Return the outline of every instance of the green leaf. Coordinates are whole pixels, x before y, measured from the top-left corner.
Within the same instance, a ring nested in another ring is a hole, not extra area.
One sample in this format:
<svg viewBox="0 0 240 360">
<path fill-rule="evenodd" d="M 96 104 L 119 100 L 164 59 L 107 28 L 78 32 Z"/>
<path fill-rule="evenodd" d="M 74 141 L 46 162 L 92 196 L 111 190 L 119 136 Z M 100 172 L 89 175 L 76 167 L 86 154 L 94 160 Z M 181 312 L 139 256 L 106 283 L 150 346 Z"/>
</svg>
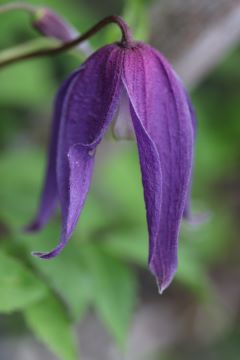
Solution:
<svg viewBox="0 0 240 360">
<path fill-rule="evenodd" d="M 79 320 L 83 315 L 89 303 L 91 296 L 89 281 L 89 277 L 87 273 L 81 268 L 81 264 L 76 263 L 74 260 L 63 255 L 44 264 L 42 260 L 35 259 L 35 265 L 45 276 L 49 284 L 52 288 L 56 290 L 59 295 L 69 307 L 70 312 L 75 320 Z"/>
<path fill-rule="evenodd" d="M 1 85 L 0 90 L 0 95 L 1 103 L 8 103 L 23 107 L 35 106 L 37 105 L 42 106 L 43 103 L 49 103 L 49 97 L 54 95 L 54 88 L 47 62 L 42 60 L 36 60 L 33 62 L 23 62 L 15 64 L 5 68 L 0 73 L 0 81 Z"/>
<path fill-rule="evenodd" d="M 26 248 L 29 255 L 29 260 L 32 264 L 44 277 L 49 286 L 56 292 L 68 307 L 71 315 L 75 320 L 79 320 L 83 316 L 86 309 L 92 296 L 92 283 L 86 268 L 82 262 L 80 256 L 81 248 L 82 244 L 77 242 L 75 237 L 73 237 L 60 256 L 54 258 L 49 261 L 44 261 L 41 259 L 31 256 L 30 253 L 34 250 L 49 250 L 56 246 L 59 239 L 60 223 L 52 222 L 49 226 L 40 232 L 35 234 L 19 234 L 18 238 Z"/>
<path fill-rule="evenodd" d="M 0 184 L 0 196 L 1 200 L 0 209 L 0 216 L 6 224 L 19 229 L 31 219 L 36 208 L 41 186 L 41 182 L 43 178 L 43 162 L 44 164 L 43 154 L 35 148 L 30 148 L 19 151 L 9 151 L 1 154 L 0 163 L 0 171 L 1 175 Z"/>
<path fill-rule="evenodd" d="M 24 312 L 24 316 L 29 327 L 33 331 L 37 338 L 47 345 L 60 359 L 67 360 L 78 360 L 76 345 L 72 332 L 71 326 L 65 310 L 63 306 L 51 295 L 50 295 L 40 302 L 28 307 Z"/>
<path fill-rule="evenodd" d="M 120 346 L 123 346 L 127 336 L 127 331 L 130 324 L 133 311 L 136 299 L 136 281 L 135 274 L 126 265 L 114 258 L 106 254 L 97 246 L 86 245 L 86 246 L 82 248 L 82 252 L 86 258 L 86 261 L 89 268 L 89 271 L 93 279 L 93 287 L 95 291 L 93 301 L 97 312 L 112 336 L 113 336 Z"/>
<path fill-rule="evenodd" d="M 148 257 L 148 240 L 147 227 L 143 228 L 133 229 L 123 229 L 126 231 L 120 230 L 115 233 L 111 233 L 104 238 L 101 244 L 105 251 L 113 256 L 124 260 L 128 260 L 140 265 L 141 266 L 146 266 Z"/>
<path fill-rule="evenodd" d="M 26 308 L 27 307 L 43 298 L 45 295 L 47 290 L 43 283 L 27 268 L 18 260 L 0 251 L 0 294 L 1 292 L 0 301 L 0 312 L 7 313 Z"/>
</svg>

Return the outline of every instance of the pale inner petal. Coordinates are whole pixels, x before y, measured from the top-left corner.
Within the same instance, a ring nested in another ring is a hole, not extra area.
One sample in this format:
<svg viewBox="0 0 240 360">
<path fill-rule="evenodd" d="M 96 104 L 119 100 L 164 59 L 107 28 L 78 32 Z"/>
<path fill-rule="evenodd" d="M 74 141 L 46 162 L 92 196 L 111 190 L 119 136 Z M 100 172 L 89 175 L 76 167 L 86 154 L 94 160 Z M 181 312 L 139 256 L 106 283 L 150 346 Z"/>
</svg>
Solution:
<svg viewBox="0 0 240 360">
<path fill-rule="evenodd" d="M 114 118 L 112 125 L 112 131 L 113 137 L 117 140 L 134 140 L 135 136 L 131 118 L 129 104 L 129 100 L 126 92 L 125 89 L 122 93 L 120 100 L 119 106 L 115 117 Z"/>
</svg>

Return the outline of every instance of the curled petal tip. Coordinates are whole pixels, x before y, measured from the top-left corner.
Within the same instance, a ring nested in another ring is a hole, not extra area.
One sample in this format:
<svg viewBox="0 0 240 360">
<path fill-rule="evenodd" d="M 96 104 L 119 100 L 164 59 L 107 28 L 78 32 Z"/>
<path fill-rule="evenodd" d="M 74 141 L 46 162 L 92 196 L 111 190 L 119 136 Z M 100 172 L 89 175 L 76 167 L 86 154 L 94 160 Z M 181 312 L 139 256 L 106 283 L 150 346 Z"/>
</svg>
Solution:
<svg viewBox="0 0 240 360">
<path fill-rule="evenodd" d="M 161 295 L 163 295 L 163 293 L 166 288 L 166 286 L 164 286 L 161 284 L 159 284 L 161 283 L 157 281 L 158 294 L 159 293 Z"/>
<path fill-rule="evenodd" d="M 168 288 L 172 281 L 173 277 L 175 273 L 170 277 L 171 278 L 161 281 L 163 280 L 156 279 L 156 281 L 158 289 L 158 293 L 161 295 L 163 295 L 163 292 Z"/>
<path fill-rule="evenodd" d="M 177 267 L 178 263 L 177 258 L 173 259 L 168 259 L 168 261 L 160 260 L 159 258 L 157 259 L 153 256 L 149 263 L 149 268 L 156 280 L 157 285 L 159 294 L 161 294 L 162 295 L 164 291 L 168 288 L 172 281 L 174 277 L 177 270 Z"/>
<path fill-rule="evenodd" d="M 32 252 L 31 254 L 32 256 L 47 260 L 48 259 L 52 258 L 52 256 L 49 256 L 49 253 L 39 252 Z"/>
<path fill-rule="evenodd" d="M 31 254 L 32 256 L 47 260 L 50 259 L 54 258 L 56 256 L 61 252 L 62 248 L 58 247 L 55 248 L 55 249 L 49 252 L 32 252 Z"/>
</svg>

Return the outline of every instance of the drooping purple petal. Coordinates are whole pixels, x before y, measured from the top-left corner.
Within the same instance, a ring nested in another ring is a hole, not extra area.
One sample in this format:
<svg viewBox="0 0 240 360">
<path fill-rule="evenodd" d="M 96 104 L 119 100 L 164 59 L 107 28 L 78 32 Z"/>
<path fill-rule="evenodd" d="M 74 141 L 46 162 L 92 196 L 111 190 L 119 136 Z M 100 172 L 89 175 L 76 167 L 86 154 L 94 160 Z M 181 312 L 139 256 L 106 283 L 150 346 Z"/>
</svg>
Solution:
<svg viewBox="0 0 240 360">
<path fill-rule="evenodd" d="M 133 124 L 136 135 L 138 149 L 141 166 L 142 178 L 145 199 L 147 214 L 147 220 L 148 224 L 150 245 L 149 248 L 149 260 L 151 259 L 159 231 L 159 221 L 161 214 L 162 183 L 162 173 L 158 150 L 155 144 L 149 135 L 144 126 L 142 122 L 135 111 L 132 105 L 130 105 L 130 110 Z"/>
<path fill-rule="evenodd" d="M 53 119 L 51 133 L 51 135 L 48 152 L 48 160 L 45 178 L 43 187 L 40 199 L 39 207 L 36 215 L 34 219 L 30 224 L 25 227 L 25 230 L 30 232 L 40 230 L 48 221 L 55 209 L 57 204 L 58 195 L 57 194 L 56 164 L 57 152 L 57 147 L 59 132 L 61 115 L 63 102 L 68 88 L 71 82 L 77 75 L 80 71 L 76 71 L 65 81 L 59 90 L 55 99 Z"/>
<path fill-rule="evenodd" d="M 62 213 L 62 229 L 60 243 L 54 250 L 49 253 L 34 253 L 39 257 L 47 259 L 57 255 L 61 251 L 72 234 L 75 227 L 86 198 L 89 189 L 92 172 L 96 146 L 100 141 L 114 115 L 120 98 L 122 88 L 121 77 L 123 57 L 119 47 L 115 45 L 110 45 L 101 49 L 90 57 L 82 67 L 82 71 L 72 80 L 63 104 L 61 120 L 61 124 L 58 147 L 57 164 L 57 175 L 58 189 Z"/>
<path fill-rule="evenodd" d="M 133 110 L 133 122 L 136 134 L 139 151 L 146 207 L 150 242 L 149 266 L 156 279 L 161 293 L 170 283 L 177 268 L 177 252 L 179 231 L 191 175 L 193 143 L 193 132 L 190 114 L 184 91 L 174 76 L 172 68 L 158 52 L 146 45 L 140 44 L 133 51 L 129 50 L 125 52 L 123 79 Z M 153 153 L 155 147 L 157 154 Z"/>
</svg>

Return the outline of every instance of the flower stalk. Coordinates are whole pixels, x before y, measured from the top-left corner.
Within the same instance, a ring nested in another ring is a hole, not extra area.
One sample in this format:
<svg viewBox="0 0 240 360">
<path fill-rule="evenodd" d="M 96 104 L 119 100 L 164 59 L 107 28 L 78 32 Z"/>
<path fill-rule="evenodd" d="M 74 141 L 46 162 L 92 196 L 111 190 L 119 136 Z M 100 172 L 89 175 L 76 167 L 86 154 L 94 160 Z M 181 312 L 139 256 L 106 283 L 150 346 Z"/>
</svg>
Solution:
<svg viewBox="0 0 240 360">
<path fill-rule="evenodd" d="M 0 60 L 0 68 L 20 61 L 25 60 L 47 56 L 54 56 L 69 50 L 74 47 L 75 47 L 97 33 L 99 31 L 106 26 L 113 23 L 117 24 L 121 30 L 122 36 L 121 40 L 119 44 L 123 47 L 130 48 L 134 46 L 134 41 L 133 41 L 130 29 L 121 17 L 112 15 L 114 16 L 109 16 L 105 18 L 100 21 L 86 32 L 75 39 L 53 48 L 48 47 L 41 49 L 35 51 L 18 54 L 12 57 L 6 59 Z"/>
<path fill-rule="evenodd" d="M 32 14 L 35 14 L 36 10 L 40 7 L 35 6 L 22 2 L 13 2 L 15 3 L 11 3 L 5 4 L 0 6 L 0 14 L 3 13 L 5 13 L 9 11 L 16 10 L 22 10 L 28 12 Z"/>
</svg>

